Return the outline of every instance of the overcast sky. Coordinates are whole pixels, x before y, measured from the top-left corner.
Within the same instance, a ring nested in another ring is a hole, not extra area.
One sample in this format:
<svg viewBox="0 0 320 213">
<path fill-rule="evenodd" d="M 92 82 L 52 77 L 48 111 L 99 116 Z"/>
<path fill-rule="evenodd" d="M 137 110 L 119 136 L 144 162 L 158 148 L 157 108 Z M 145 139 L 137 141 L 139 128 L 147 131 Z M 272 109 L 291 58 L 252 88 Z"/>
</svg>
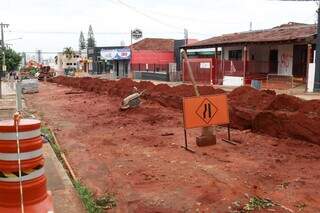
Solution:
<svg viewBox="0 0 320 213">
<path fill-rule="evenodd" d="M 287 2 L 260 0 L 162 0 L 156 1 L 152 0 L 1 0 L 0 13 L 0 22 L 9 23 L 10 27 L 5 30 L 5 41 L 21 37 L 24 38 L 20 40 L 6 41 L 12 44 L 15 50 L 30 52 L 40 49 L 44 51 L 54 52 L 61 51 L 64 47 L 69 46 L 78 49 L 79 32 L 83 31 L 86 38 L 89 24 L 93 25 L 97 46 L 111 46 L 120 45 L 122 39 L 128 46 L 130 43 L 130 29 L 137 28 L 143 29 L 144 37 L 154 37 L 183 39 L 183 29 L 188 28 L 190 38 L 204 39 L 221 34 L 249 30 L 250 21 L 253 21 L 253 29 L 260 29 L 273 27 L 290 21 L 308 23 L 315 23 L 317 6 L 315 2 Z"/>
</svg>

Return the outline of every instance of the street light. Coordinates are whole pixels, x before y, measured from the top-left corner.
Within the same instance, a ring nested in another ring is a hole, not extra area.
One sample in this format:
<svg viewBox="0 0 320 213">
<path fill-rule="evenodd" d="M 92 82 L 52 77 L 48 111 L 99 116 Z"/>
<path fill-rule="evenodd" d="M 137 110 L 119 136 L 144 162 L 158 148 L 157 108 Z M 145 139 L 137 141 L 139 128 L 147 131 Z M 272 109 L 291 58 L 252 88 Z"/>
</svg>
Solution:
<svg viewBox="0 0 320 213">
<path fill-rule="evenodd" d="M 22 37 L 18 37 L 20 38 L 16 38 L 5 40 L 5 42 L 10 41 L 20 40 L 24 38 Z"/>
</svg>

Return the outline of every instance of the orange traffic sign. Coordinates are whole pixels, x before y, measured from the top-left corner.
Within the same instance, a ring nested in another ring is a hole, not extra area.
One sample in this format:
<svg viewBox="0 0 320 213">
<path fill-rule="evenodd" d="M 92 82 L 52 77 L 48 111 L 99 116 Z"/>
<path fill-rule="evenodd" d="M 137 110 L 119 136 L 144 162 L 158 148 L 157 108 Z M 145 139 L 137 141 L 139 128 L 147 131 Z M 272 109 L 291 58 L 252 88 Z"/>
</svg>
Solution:
<svg viewBox="0 0 320 213">
<path fill-rule="evenodd" d="M 217 125 L 229 124 L 229 113 L 227 99 L 227 95 L 213 95 L 211 96 L 188 97 L 183 99 L 184 128 L 187 129 L 202 127 L 206 127 L 210 126 Z"/>
</svg>

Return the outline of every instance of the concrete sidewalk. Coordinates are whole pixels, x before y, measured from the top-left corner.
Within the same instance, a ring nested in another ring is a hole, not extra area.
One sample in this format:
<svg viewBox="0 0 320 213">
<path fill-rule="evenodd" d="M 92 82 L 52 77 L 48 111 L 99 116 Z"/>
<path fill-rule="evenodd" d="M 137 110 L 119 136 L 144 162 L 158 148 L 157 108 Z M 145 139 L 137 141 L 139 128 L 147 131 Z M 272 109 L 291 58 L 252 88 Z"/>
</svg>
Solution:
<svg viewBox="0 0 320 213">
<path fill-rule="evenodd" d="M 45 160 L 45 169 L 46 173 L 48 190 L 52 192 L 54 205 L 54 209 L 55 213 L 82 213 L 86 212 L 83 205 L 74 188 L 71 181 L 68 176 L 62 165 L 56 156 L 49 143 L 45 143 L 43 147 L 44 154 Z M 2 82 L 2 91 L 3 96 L 0 100 L 0 120 L 11 119 L 13 115 L 16 110 L 16 102 L 15 87 L 6 82 Z"/>
</svg>

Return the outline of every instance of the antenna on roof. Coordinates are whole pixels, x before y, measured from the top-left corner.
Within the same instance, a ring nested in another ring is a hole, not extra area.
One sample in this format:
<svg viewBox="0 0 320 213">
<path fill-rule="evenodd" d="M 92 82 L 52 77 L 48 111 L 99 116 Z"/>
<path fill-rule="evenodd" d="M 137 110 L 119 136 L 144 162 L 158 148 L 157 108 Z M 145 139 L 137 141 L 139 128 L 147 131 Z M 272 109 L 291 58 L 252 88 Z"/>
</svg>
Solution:
<svg viewBox="0 0 320 213">
<path fill-rule="evenodd" d="M 252 21 L 250 21 L 250 26 L 249 30 L 252 31 Z"/>
</svg>

